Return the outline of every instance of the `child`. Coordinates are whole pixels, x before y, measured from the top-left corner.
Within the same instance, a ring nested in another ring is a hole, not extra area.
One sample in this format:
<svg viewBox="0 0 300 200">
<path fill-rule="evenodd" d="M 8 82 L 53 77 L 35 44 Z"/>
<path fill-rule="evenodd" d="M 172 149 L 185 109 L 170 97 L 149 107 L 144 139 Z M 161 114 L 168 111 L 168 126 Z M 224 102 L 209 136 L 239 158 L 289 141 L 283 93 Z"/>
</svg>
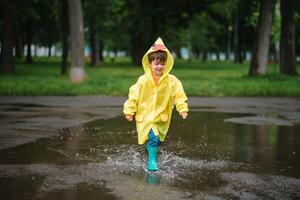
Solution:
<svg viewBox="0 0 300 200">
<path fill-rule="evenodd" d="M 158 170 L 157 160 L 158 152 L 158 148 L 161 142 L 163 142 L 167 134 L 169 127 L 172 113 L 173 103 L 174 103 L 178 112 L 179 112 L 183 119 L 186 119 L 188 115 L 187 97 L 183 89 L 181 82 L 173 75 L 169 74 L 173 66 L 174 61 L 173 57 L 160 38 L 158 38 L 154 44 L 142 58 L 142 63 L 145 73 L 146 74 L 140 76 L 135 84 L 130 87 L 128 100 L 124 103 L 124 107 L 123 111 L 127 120 L 131 121 L 135 118 L 138 135 L 138 143 L 142 145 L 147 141 L 146 148 L 148 155 L 148 171 L 154 171 Z"/>
</svg>

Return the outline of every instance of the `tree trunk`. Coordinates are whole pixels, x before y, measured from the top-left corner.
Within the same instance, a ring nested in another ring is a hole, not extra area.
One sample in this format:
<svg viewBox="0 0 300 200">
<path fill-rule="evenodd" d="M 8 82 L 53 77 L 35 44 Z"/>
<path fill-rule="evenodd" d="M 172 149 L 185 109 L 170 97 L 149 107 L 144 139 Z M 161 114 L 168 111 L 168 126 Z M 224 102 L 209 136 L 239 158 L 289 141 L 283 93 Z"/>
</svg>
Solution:
<svg viewBox="0 0 300 200">
<path fill-rule="evenodd" d="M 201 52 L 199 48 L 193 48 L 192 50 L 192 54 L 196 59 L 200 59 Z"/>
<path fill-rule="evenodd" d="M 68 0 L 69 16 L 70 21 L 71 41 L 71 81 L 74 82 L 78 83 L 83 81 L 85 77 L 84 66 L 84 35 L 83 24 L 82 11 L 81 4 L 80 0 Z"/>
<path fill-rule="evenodd" d="M 175 53 L 178 59 L 182 59 L 182 55 L 180 49 L 180 45 L 177 45 L 176 43 L 175 52 Z"/>
<path fill-rule="evenodd" d="M 188 62 L 191 63 L 192 62 L 193 54 L 192 45 L 190 40 L 188 43 Z"/>
<path fill-rule="evenodd" d="M 220 52 L 218 50 L 216 53 L 216 58 L 219 62 L 220 58 Z"/>
<path fill-rule="evenodd" d="M 237 4 L 236 12 L 234 20 L 234 62 L 238 63 L 242 63 L 241 50 L 240 38 L 239 31 L 239 9 Z"/>
<path fill-rule="evenodd" d="M 19 37 L 17 36 L 15 40 L 15 57 L 18 58 L 22 58 L 23 54 L 22 47 L 21 37 L 19 35 Z"/>
<path fill-rule="evenodd" d="M 31 21 L 28 17 L 27 22 L 26 38 L 27 50 L 26 59 L 26 63 L 30 63 L 29 64 L 33 62 L 31 48 L 33 36 L 32 25 Z"/>
<path fill-rule="evenodd" d="M 52 56 L 52 52 L 51 51 L 52 45 L 50 44 L 48 44 L 48 57 L 50 58 Z"/>
<path fill-rule="evenodd" d="M 62 51 L 61 70 L 61 75 L 66 75 L 67 73 L 67 67 L 68 55 L 69 47 L 68 42 L 69 28 L 69 24 L 68 9 L 67 0 L 63 0 L 62 2 L 62 6 L 61 23 L 61 33 L 62 47 Z"/>
<path fill-rule="evenodd" d="M 142 64 L 141 61 L 144 54 L 148 49 L 154 42 L 155 40 L 152 38 L 151 40 L 151 33 L 150 35 L 151 30 L 148 28 L 153 28 L 152 24 L 150 23 L 149 19 L 142 20 L 137 16 L 142 16 L 141 11 L 139 10 L 136 16 L 136 17 L 133 18 L 133 22 L 134 26 L 132 27 L 130 31 L 131 41 L 131 48 L 130 52 L 132 57 L 133 64 L 136 66 L 140 66 Z M 141 1 L 134 1 L 138 3 L 137 8 L 139 9 L 143 8 L 142 7 L 141 5 Z M 146 1 L 145 1 L 145 3 L 150 3 Z"/>
<path fill-rule="evenodd" d="M 242 51 L 241 56 L 242 54 L 242 60 L 246 60 L 247 58 L 247 52 L 246 51 Z"/>
<path fill-rule="evenodd" d="M 227 38 L 227 47 L 225 57 L 226 60 L 230 60 L 231 48 L 231 35 L 232 27 L 230 26 L 228 27 Z"/>
<path fill-rule="evenodd" d="M 38 56 L 38 52 L 37 54 L 38 50 L 38 46 L 36 45 L 34 45 L 34 57 L 37 57 Z"/>
<path fill-rule="evenodd" d="M 280 50 L 280 71 L 282 74 L 291 75 L 297 75 L 296 65 L 295 48 L 295 3 L 297 3 L 293 0 L 281 0 L 280 8 L 282 21 L 281 19 L 281 29 Z"/>
<path fill-rule="evenodd" d="M 13 11 L 12 7 L 7 1 L 2 4 L 3 8 L 2 14 L 3 18 L 3 29 L 1 50 L 1 73 L 6 74 L 13 74 L 14 72 L 13 48 L 13 30 L 14 30 L 13 26 L 14 22 L 13 15 L 12 16 Z"/>
<path fill-rule="evenodd" d="M 98 55 L 99 50 L 99 46 L 98 44 L 96 31 L 95 24 L 95 18 L 96 17 L 92 16 L 90 22 L 90 28 L 89 32 L 90 36 L 91 56 L 91 61 L 90 65 L 93 67 L 95 67 L 100 64 L 99 53 Z"/>
<path fill-rule="evenodd" d="M 266 74 L 267 66 L 268 54 L 269 50 L 271 26 L 272 24 L 272 16 L 274 11 L 275 3 L 276 0 L 261 0 L 260 3 L 260 10 L 258 24 L 258 36 L 257 41 L 254 45 L 258 47 L 253 48 L 256 50 L 252 55 L 250 68 L 249 73 L 249 75 L 262 75 Z"/>
<path fill-rule="evenodd" d="M 98 43 L 99 47 L 99 58 L 100 62 L 103 62 L 104 60 L 103 54 L 104 46 L 103 42 L 101 41 Z"/>
<path fill-rule="evenodd" d="M 274 45 L 274 59 L 276 63 L 279 63 L 280 61 L 280 42 L 278 41 L 276 41 Z"/>
<path fill-rule="evenodd" d="M 252 56 L 250 62 L 250 63 L 249 75 L 253 75 L 257 74 L 253 72 L 256 72 L 253 70 L 252 72 L 252 66 L 256 66 L 258 65 L 257 52 L 257 47 L 258 49 L 257 45 L 253 45 L 251 50 L 251 54 Z M 256 44 L 257 43 L 257 39 L 254 39 L 254 43 Z"/>
<path fill-rule="evenodd" d="M 202 56 L 202 62 L 206 62 L 208 58 L 208 56 L 207 51 L 203 51 Z"/>
<path fill-rule="evenodd" d="M 132 61 L 134 65 L 139 66 L 141 65 L 142 56 L 143 56 L 146 50 L 142 44 L 140 40 L 141 40 L 141 36 L 134 33 L 132 37 L 131 38 L 131 51 Z"/>
<path fill-rule="evenodd" d="M 1 70 L 2 58 L 2 47 L 0 42 L 0 72 L 1 74 Z M 2 43 L 2 39 L 1 37 L 1 41 Z"/>
</svg>

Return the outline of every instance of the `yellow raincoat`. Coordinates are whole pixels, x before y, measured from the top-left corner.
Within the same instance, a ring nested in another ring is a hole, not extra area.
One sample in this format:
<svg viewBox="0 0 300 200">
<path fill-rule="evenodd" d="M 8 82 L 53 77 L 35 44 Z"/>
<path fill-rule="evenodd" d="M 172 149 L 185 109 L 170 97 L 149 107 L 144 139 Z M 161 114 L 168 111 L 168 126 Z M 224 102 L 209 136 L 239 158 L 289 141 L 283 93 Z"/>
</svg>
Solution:
<svg viewBox="0 0 300 200">
<path fill-rule="evenodd" d="M 170 124 L 172 112 L 173 104 L 174 103 L 178 112 L 180 113 L 184 112 L 188 112 L 187 97 L 183 89 L 181 82 L 173 75 L 169 74 L 173 66 L 174 60 L 172 55 L 165 46 L 162 40 L 158 38 L 152 47 L 145 54 L 142 59 L 142 63 L 145 73 L 146 74 L 140 76 L 135 84 L 130 87 L 128 100 L 124 103 L 124 107 L 123 111 L 125 115 L 135 115 L 135 117 L 138 135 L 138 144 L 144 144 L 148 139 L 148 135 L 151 127 L 155 135 L 159 135 L 160 141 L 164 141 Z M 152 76 L 150 64 L 148 60 L 148 54 L 158 50 L 162 50 L 168 53 L 164 71 L 156 86 Z"/>
</svg>

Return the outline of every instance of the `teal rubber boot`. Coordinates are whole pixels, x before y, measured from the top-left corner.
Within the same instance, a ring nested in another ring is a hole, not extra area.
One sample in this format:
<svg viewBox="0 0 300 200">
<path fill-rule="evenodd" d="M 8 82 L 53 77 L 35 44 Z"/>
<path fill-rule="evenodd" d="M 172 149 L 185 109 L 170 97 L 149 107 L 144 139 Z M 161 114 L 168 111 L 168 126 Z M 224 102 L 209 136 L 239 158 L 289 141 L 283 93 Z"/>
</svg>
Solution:
<svg viewBox="0 0 300 200">
<path fill-rule="evenodd" d="M 158 159 L 158 147 L 152 147 L 149 143 L 146 145 L 146 149 L 148 154 L 148 170 L 150 171 L 154 171 L 158 170 L 157 157 Z"/>
</svg>

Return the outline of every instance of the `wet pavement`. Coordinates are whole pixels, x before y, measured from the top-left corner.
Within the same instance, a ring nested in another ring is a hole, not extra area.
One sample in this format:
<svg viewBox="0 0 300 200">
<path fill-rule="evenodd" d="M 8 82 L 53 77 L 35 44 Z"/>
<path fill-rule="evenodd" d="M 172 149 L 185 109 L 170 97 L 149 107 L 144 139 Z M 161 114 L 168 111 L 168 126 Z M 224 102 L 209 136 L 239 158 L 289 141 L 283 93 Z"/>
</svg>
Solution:
<svg viewBox="0 0 300 200">
<path fill-rule="evenodd" d="M 183 120 L 174 112 L 167 139 L 160 148 L 159 161 L 160 171 L 149 173 L 146 169 L 146 154 L 143 146 L 137 145 L 137 137 L 134 124 L 126 121 L 121 114 L 122 104 L 126 99 L 122 97 L 0 97 L 1 130 L 0 137 L 0 195 L 2 199 L 156 199 L 300 199 L 300 98 L 190 98 L 191 111 L 187 120 Z"/>
</svg>

